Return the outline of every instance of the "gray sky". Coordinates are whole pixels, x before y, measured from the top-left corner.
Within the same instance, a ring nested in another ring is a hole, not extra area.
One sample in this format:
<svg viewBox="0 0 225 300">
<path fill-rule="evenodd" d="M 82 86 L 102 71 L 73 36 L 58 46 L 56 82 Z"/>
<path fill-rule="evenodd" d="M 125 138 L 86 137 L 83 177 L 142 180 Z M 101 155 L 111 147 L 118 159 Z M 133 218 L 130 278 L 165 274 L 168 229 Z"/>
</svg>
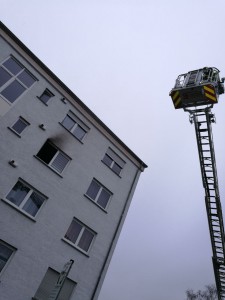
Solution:
<svg viewBox="0 0 225 300">
<path fill-rule="evenodd" d="M 181 110 L 174 110 L 169 94 L 179 74 L 206 66 L 214 66 L 220 69 L 223 78 L 225 74 L 225 4 L 224 0 L 191 0 L 187 1 L 167 0 L 81 0 L 19 0 L 0 0 L 0 20 L 69 87 L 85 104 L 146 163 L 150 166 L 142 175 L 106 278 L 99 300 L 185 300 L 185 290 L 189 288 L 200 289 L 206 284 L 215 283 L 211 258 L 212 254 L 208 228 L 194 128 L 188 121 L 188 114 Z M 213 128 L 214 139 L 222 207 L 225 207 L 225 140 L 224 136 L 225 122 L 225 95 L 221 95 L 219 104 L 213 108 L 217 121 Z"/>
</svg>

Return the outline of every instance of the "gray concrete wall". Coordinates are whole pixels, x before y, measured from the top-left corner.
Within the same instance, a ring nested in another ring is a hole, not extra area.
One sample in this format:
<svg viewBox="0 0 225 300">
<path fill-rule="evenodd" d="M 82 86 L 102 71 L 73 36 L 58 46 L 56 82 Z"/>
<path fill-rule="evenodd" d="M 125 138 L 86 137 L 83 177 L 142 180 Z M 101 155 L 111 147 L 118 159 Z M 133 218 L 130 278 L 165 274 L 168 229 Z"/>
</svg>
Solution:
<svg viewBox="0 0 225 300">
<path fill-rule="evenodd" d="M 0 153 L 0 238 L 17 249 L 10 262 L 0 276 L 0 291 L 1 299 L 8 300 L 30 300 L 34 295 L 48 267 L 61 271 L 65 263 L 71 259 L 75 261 L 69 277 L 78 283 L 71 299 L 82 300 L 90 300 L 96 287 L 96 283 L 101 272 L 105 274 L 109 261 L 105 265 L 105 269 L 101 270 L 108 253 L 111 258 L 125 215 L 123 218 L 116 236 L 115 232 L 121 219 L 121 215 L 126 204 L 128 208 L 132 196 L 131 187 L 137 174 L 137 166 L 123 153 L 95 126 L 69 102 L 66 104 L 61 101 L 62 95 L 54 86 L 32 67 L 32 63 L 25 60 L 0 37 L 0 62 L 12 54 L 34 75 L 38 78 L 37 82 L 18 99 L 14 104 L 10 104 L 0 97 Z M 34 220 L 29 218 L 3 200 L 19 178 L 21 178 L 49 198 L 45 203 Z M 88 255 L 83 254 L 74 247 L 62 240 L 74 216 L 98 233 Z M 44 143 L 50 137 L 58 147 L 70 156 L 72 160 L 60 176 L 38 160 L 35 156 Z M 110 203 L 105 212 L 84 195 L 94 177 L 113 193 Z M 69 110 L 73 111 L 90 129 L 82 144 L 60 125 Z M 120 177 L 114 173 L 101 161 L 109 146 L 126 162 Z M 24 117 L 30 124 L 19 137 L 8 129 L 20 116 Z M 36 97 L 41 95 L 46 87 L 56 95 L 50 101 L 47 107 Z M 8 162 L 13 159 L 19 165 L 14 169 Z M 46 131 L 39 128 L 40 123 L 46 126 Z M 112 237 L 116 237 L 115 241 L 112 245 Z M 103 275 L 98 285 L 102 285 Z"/>
</svg>

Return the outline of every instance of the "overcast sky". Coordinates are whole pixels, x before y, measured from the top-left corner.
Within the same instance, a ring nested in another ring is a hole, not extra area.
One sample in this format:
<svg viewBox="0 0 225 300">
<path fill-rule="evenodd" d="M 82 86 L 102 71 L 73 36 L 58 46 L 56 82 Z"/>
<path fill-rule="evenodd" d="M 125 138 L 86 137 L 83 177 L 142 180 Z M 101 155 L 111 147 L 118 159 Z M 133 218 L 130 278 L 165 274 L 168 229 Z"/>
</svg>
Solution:
<svg viewBox="0 0 225 300">
<path fill-rule="evenodd" d="M 40 59 L 116 134 L 149 166 L 141 176 L 137 189 L 100 295 L 99 300 L 185 300 L 185 292 L 188 288 L 201 289 L 207 284 L 214 283 L 212 256 L 197 149 L 194 128 L 188 121 L 188 114 L 183 111 L 174 109 L 169 93 L 179 74 L 206 66 L 216 66 L 221 72 L 221 76 L 225 78 L 225 0 L 191 0 L 187 1 L 169 0 L 40 0 L 0 0 L 0 20 Z M 225 95 L 221 95 L 219 104 L 213 108 L 217 122 L 213 127 L 214 140 L 222 206 L 225 209 L 225 116 Z"/>
</svg>

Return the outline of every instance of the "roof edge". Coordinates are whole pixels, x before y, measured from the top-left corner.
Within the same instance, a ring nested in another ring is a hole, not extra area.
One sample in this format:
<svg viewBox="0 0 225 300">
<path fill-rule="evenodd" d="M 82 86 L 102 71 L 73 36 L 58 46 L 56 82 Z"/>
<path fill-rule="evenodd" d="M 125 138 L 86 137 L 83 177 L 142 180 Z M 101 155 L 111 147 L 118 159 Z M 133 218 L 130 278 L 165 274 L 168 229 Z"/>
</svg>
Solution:
<svg viewBox="0 0 225 300">
<path fill-rule="evenodd" d="M 103 127 L 123 148 L 139 162 L 141 171 L 145 171 L 143 170 L 148 167 L 127 145 L 115 134 L 110 130 L 108 126 L 95 115 L 74 93 L 45 65 L 24 43 L 11 32 L 9 28 L 0 21 L 0 28 L 22 48 L 37 64 L 63 88 L 71 97 L 75 99 L 82 108 L 87 111 L 88 114 L 96 120 L 99 125 Z"/>
</svg>

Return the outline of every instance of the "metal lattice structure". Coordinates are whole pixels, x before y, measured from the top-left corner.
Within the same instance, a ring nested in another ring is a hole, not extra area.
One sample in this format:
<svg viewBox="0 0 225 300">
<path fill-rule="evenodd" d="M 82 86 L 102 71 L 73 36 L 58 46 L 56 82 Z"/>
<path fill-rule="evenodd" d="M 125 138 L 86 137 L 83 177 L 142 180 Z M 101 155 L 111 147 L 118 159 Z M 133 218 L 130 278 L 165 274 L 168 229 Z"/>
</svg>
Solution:
<svg viewBox="0 0 225 300">
<path fill-rule="evenodd" d="M 203 185 L 205 192 L 205 202 L 208 220 L 213 255 L 212 258 L 218 297 L 219 300 L 225 299 L 225 241 L 223 219 L 221 204 L 220 199 L 218 181 L 216 163 L 214 147 L 212 131 L 212 123 L 215 123 L 215 118 L 211 111 L 214 104 L 218 103 L 219 95 L 224 93 L 224 85 L 223 87 L 224 77 L 220 82 L 219 71 L 217 68 L 210 68 L 206 67 L 201 69 L 192 71 L 178 76 L 174 87 L 170 93 L 175 109 L 183 108 L 185 111 L 189 112 L 190 122 L 194 123 L 202 178 Z"/>
<path fill-rule="evenodd" d="M 194 123 L 196 135 L 202 179 L 205 192 L 205 202 L 208 220 L 213 255 L 212 259 L 213 261 L 214 271 L 219 300 L 220 299 L 225 299 L 225 241 L 223 219 L 219 191 L 215 156 L 211 123 L 215 123 L 215 118 L 211 111 L 211 106 L 204 109 L 187 110 L 190 114 L 190 122 Z"/>
</svg>

